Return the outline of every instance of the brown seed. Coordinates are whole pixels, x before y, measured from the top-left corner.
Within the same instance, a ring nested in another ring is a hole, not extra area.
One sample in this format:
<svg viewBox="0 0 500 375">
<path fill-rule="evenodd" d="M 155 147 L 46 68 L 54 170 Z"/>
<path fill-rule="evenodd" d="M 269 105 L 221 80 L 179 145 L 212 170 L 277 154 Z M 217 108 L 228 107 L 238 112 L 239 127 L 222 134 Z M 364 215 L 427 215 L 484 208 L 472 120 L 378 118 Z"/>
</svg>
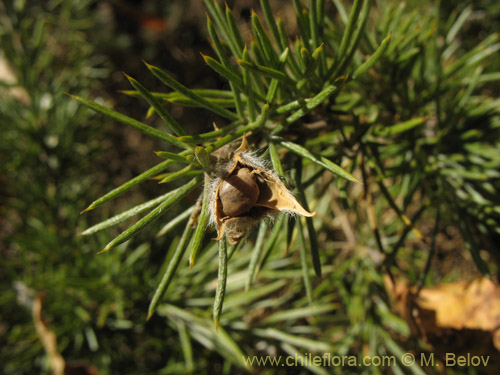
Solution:
<svg viewBox="0 0 500 375">
<path fill-rule="evenodd" d="M 250 170 L 249 168 L 240 168 L 221 183 L 219 191 L 219 197 L 224 215 L 231 217 L 236 217 L 248 212 L 256 203 L 259 195 L 259 188 L 255 180 L 254 174 Z"/>
</svg>

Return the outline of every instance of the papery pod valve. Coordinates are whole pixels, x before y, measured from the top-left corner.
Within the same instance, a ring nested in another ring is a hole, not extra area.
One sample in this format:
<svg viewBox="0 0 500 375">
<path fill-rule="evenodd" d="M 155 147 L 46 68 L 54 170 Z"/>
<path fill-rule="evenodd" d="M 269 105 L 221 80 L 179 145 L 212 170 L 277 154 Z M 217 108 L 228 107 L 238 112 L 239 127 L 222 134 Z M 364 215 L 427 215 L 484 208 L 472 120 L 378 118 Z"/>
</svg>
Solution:
<svg viewBox="0 0 500 375">
<path fill-rule="evenodd" d="M 233 144 L 228 145 L 213 153 L 211 160 L 213 174 L 210 187 L 211 191 L 210 202 L 210 216 L 217 229 L 216 241 L 222 239 L 225 233 L 230 244 L 235 244 L 245 237 L 255 224 L 266 217 L 281 212 L 285 212 L 310 217 L 314 215 L 304 209 L 275 173 L 268 169 L 260 159 L 250 152 L 245 136 L 236 151 Z"/>
</svg>

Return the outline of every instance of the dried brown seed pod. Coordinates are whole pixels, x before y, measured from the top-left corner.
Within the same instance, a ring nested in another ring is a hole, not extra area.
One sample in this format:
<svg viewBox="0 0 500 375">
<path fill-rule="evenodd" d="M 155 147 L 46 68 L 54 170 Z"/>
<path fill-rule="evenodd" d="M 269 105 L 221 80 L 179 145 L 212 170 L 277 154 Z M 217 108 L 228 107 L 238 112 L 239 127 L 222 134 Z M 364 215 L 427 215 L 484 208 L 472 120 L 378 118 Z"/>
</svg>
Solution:
<svg viewBox="0 0 500 375">
<path fill-rule="evenodd" d="M 247 140 L 243 138 L 240 147 L 235 150 L 234 146 L 228 147 L 213 157 L 214 178 L 211 187 L 213 192 L 210 206 L 212 221 L 216 224 L 218 235 L 215 240 L 219 240 L 226 234 L 230 243 L 235 244 L 245 236 L 255 224 L 264 218 L 282 211 L 309 217 L 314 215 L 303 208 L 274 172 L 266 168 L 265 164 L 252 154 L 249 150 Z"/>
<path fill-rule="evenodd" d="M 219 197 L 221 204 L 221 209 L 224 215 L 231 217 L 237 217 L 249 211 L 256 204 L 260 191 L 258 185 L 255 181 L 254 175 L 249 168 L 240 168 L 222 182 L 219 191 Z"/>
</svg>

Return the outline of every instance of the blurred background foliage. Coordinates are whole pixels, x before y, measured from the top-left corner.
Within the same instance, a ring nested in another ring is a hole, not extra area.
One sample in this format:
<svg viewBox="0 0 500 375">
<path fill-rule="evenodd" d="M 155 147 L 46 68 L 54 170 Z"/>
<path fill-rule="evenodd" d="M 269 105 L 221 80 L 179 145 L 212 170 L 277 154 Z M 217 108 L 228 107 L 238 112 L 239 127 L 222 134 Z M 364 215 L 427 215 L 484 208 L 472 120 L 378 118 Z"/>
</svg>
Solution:
<svg viewBox="0 0 500 375">
<path fill-rule="evenodd" d="M 160 143 L 84 109 L 64 93 L 90 97 L 132 117 L 155 124 L 155 119 L 146 119 L 146 104 L 116 91 L 131 88 L 121 72 L 132 75 L 153 92 L 165 89 L 143 66 L 141 59 L 166 69 L 189 88 L 229 89 L 226 82 L 206 65 L 199 53 L 213 55 L 207 36 L 203 1 L 13 1 L 0 3 L 0 307 L 0 370 L 6 374 L 50 373 L 50 363 L 34 327 L 30 309 L 37 294 L 45 291 L 43 314 L 58 339 L 58 350 L 68 363 L 105 374 L 248 373 L 242 355 L 292 355 L 306 352 L 377 355 L 432 350 L 397 312 L 387 292 L 384 275 L 390 274 L 415 286 L 458 280 L 472 280 L 482 273 L 497 274 L 500 242 L 499 153 L 500 127 L 498 93 L 500 9 L 496 1 L 391 2 L 375 1 L 361 49 L 370 54 L 370 39 L 380 41 L 392 30 L 392 42 L 380 64 L 347 87 L 334 103 L 327 121 L 341 122 L 348 133 L 342 151 L 348 155 L 357 152 L 347 140 L 358 123 L 369 125 L 372 133 L 360 146 L 367 156 L 361 167 L 353 165 L 369 191 L 324 174 L 308 195 L 319 213 L 315 222 L 323 267 L 321 279 L 311 274 L 313 304 L 306 298 L 297 238 L 285 257 L 281 247 L 271 253 L 249 292 L 245 288 L 255 234 L 230 257 L 226 298 L 218 334 L 212 328 L 211 312 L 217 277 L 217 246 L 209 241 L 193 269 L 181 266 L 155 316 L 145 321 L 149 302 L 180 238 L 175 231 L 156 238 L 161 222 L 104 255 L 96 255 L 118 230 L 105 231 L 89 237 L 78 236 L 84 229 L 131 206 L 165 193 L 157 183 L 147 183 L 99 210 L 80 217 L 80 212 L 95 198 L 151 167 L 158 160 L 151 151 L 163 149 Z M 190 135 L 208 131 L 219 118 L 200 109 L 174 105 L 169 109 Z M 252 8 L 261 14 L 258 0 L 228 2 L 244 36 L 249 34 Z M 292 2 L 271 1 L 272 9 L 280 14 L 291 37 L 299 33 Z M 325 4 L 330 21 L 324 33 L 336 41 L 343 26 L 337 0 Z M 302 368 L 290 369 L 258 368 L 257 373 L 342 373 L 342 369 Z M 397 366 L 393 368 L 358 368 L 355 372 L 424 374 L 423 368 Z M 336 130 L 306 145 L 313 147 L 341 139 Z M 416 227 L 403 225 L 401 211 L 408 214 Z M 186 207 L 174 207 L 171 218 L 181 213 Z M 476 373 L 474 369 L 457 369 L 455 373 Z M 191 206 L 196 199 L 195 193 L 187 198 Z M 398 128 L 386 128 L 393 124 L 406 124 Z"/>
</svg>

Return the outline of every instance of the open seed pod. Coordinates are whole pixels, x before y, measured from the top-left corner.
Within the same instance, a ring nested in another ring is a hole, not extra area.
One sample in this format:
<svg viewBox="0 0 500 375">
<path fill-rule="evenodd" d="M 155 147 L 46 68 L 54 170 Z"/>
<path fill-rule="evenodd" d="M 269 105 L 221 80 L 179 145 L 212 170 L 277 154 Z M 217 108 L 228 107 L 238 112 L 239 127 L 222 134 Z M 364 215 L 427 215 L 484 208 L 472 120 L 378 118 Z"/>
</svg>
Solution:
<svg viewBox="0 0 500 375">
<path fill-rule="evenodd" d="M 215 179 L 213 186 L 212 217 L 216 225 L 218 234 L 216 240 L 220 240 L 226 234 L 230 243 L 235 244 L 247 234 L 253 226 L 265 217 L 282 211 L 309 217 L 314 215 L 303 208 L 281 181 L 278 176 L 266 168 L 263 163 L 249 152 L 246 138 L 243 138 L 241 145 L 237 150 L 229 148 L 216 155 L 214 160 L 216 172 L 220 175 Z"/>
</svg>

